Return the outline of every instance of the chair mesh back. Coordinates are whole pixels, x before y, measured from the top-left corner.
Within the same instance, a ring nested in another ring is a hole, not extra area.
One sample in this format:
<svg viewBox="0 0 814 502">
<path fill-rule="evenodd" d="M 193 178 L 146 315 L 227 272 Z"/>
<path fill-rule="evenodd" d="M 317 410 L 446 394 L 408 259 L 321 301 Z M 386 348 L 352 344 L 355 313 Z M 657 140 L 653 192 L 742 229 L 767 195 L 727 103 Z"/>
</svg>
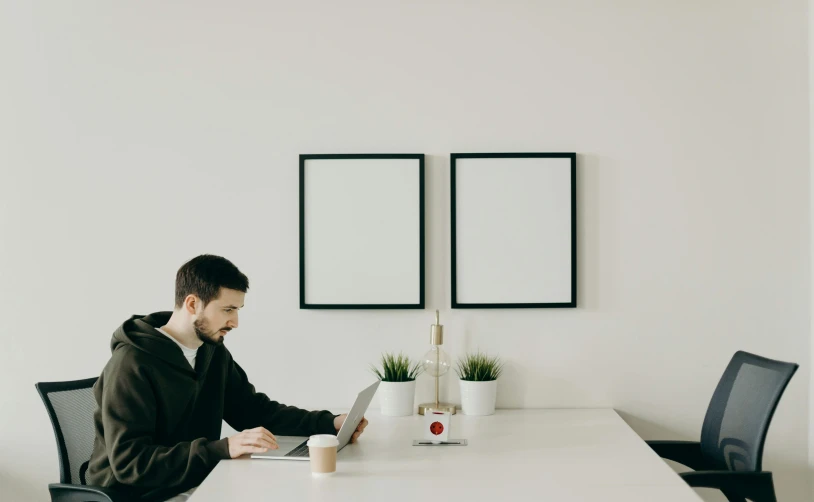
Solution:
<svg viewBox="0 0 814 502">
<path fill-rule="evenodd" d="M 81 484 L 79 472 L 82 465 L 90 459 L 94 445 L 95 435 L 93 416 L 97 406 L 92 387 L 97 378 L 71 382 L 39 383 L 37 387 L 48 409 L 58 444 L 62 483 Z"/>
<path fill-rule="evenodd" d="M 707 460 L 717 469 L 735 471 L 760 471 L 762 467 L 762 456 L 765 439 L 773 413 L 788 383 L 797 369 L 797 364 L 776 361 L 740 351 L 733 356 L 712 397 L 703 425 L 701 437 L 701 449 Z"/>
</svg>

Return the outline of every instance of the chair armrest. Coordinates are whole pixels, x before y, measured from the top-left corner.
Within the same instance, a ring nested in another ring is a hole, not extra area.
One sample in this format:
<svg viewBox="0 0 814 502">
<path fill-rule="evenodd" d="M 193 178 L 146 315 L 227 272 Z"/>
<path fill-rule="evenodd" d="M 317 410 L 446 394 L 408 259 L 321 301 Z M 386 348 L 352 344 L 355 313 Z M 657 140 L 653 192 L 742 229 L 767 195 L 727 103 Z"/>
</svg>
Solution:
<svg viewBox="0 0 814 502">
<path fill-rule="evenodd" d="M 679 475 L 692 487 L 698 487 L 719 489 L 729 498 L 734 495 L 758 502 L 776 502 L 771 472 L 764 471 L 758 472 L 705 471 L 690 472 L 682 473 Z"/>
<path fill-rule="evenodd" d="M 92 486 L 65 484 L 54 483 L 49 485 L 49 490 L 52 502 L 129 502 L 133 499 L 125 494 L 110 489 L 97 486 Z"/>
<path fill-rule="evenodd" d="M 694 470 L 703 470 L 709 467 L 701 452 L 700 443 L 696 441 L 645 441 L 660 457 L 677 462 Z"/>
</svg>

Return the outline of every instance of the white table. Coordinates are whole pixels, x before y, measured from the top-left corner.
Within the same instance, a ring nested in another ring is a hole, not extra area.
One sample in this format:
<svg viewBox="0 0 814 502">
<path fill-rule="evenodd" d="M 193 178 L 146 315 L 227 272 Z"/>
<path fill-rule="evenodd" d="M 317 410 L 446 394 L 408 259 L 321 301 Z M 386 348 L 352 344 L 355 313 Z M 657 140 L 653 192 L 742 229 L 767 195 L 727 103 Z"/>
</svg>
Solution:
<svg viewBox="0 0 814 502">
<path fill-rule="evenodd" d="M 273 461 L 250 458 L 222 461 L 191 497 L 192 502 L 274 500 L 281 501 L 414 502 L 432 500 L 500 501 L 515 500 L 554 501 L 699 502 L 701 498 L 661 459 L 641 439 L 612 409 L 561 409 L 557 410 L 500 410 L 493 416 L 473 417 L 457 414 L 452 417 L 450 438 L 467 438 L 469 446 L 412 446 L 412 439 L 422 439 L 423 416 L 384 417 L 374 410 L 367 414 L 370 424 L 358 443 L 349 445 L 338 454 L 337 474 L 324 478 L 312 478 L 308 462 Z"/>
</svg>

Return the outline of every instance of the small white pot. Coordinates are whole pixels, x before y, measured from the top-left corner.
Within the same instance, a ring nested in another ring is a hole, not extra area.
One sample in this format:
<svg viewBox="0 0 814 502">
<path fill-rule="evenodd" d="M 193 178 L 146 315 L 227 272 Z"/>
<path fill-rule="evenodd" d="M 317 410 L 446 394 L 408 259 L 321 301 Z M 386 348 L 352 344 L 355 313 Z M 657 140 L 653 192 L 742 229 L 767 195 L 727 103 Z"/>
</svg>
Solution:
<svg viewBox="0 0 814 502">
<path fill-rule="evenodd" d="M 488 381 L 470 381 L 460 380 L 460 386 L 462 405 L 462 410 L 465 415 L 491 415 L 495 413 L 497 382 L 496 380 Z"/>
<path fill-rule="evenodd" d="M 415 390 L 415 380 L 404 382 L 388 382 L 382 381 L 379 386 L 377 392 L 379 396 L 381 414 L 387 416 L 408 416 L 414 414 Z"/>
</svg>

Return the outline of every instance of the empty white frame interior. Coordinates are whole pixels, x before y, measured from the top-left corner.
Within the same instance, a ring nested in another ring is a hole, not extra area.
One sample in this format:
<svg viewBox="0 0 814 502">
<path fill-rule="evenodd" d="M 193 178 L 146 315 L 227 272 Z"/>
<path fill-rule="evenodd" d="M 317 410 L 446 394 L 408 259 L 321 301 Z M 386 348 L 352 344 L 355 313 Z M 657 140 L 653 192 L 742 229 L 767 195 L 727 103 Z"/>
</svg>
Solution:
<svg viewBox="0 0 814 502">
<path fill-rule="evenodd" d="M 572 301 L 572 221 L 571 158 L 456 158 L 456 209 L 456 302 L 460 304 L 534 304 L 567 303 Z"/>
<path fill-rule="evenodd" d="M 418 159 L 306 159 L 304 165 L 304 233 L 305 303 L 317 305 L 353 305 L 418 304 L 420 297 L 420 192 Z"/>
</svg>

